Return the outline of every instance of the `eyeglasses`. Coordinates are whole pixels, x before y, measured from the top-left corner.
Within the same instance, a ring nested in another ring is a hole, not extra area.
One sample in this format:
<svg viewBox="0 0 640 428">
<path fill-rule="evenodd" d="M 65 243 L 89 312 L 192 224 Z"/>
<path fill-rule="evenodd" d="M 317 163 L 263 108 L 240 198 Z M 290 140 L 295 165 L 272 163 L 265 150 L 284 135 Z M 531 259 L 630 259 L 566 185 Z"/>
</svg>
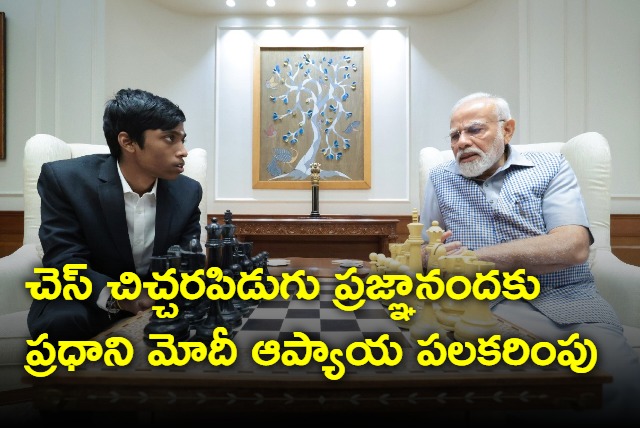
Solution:
<svg viewBox="0 0 640 428">
<path fill-rule="evenodd" d="M 482 122 L 474 122 L 462 128 L 462 130 L 454 130 L 450 132 L 446 139 L 451 145 L 456 144 L 463 133 L 464 133 L 469 137 L 477 138 L 487 131 L 489 123 L 496 123 L 505 122 L 506 120 L 502 119 L 502 120 Z"/>
</svg>

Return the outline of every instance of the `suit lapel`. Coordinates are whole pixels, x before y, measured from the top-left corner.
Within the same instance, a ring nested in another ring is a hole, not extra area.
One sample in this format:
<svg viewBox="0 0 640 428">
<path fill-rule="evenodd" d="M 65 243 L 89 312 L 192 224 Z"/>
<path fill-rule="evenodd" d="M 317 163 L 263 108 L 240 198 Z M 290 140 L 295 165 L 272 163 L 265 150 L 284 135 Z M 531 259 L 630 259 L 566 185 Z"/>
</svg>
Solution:
<svg viewBox="0 0 640 428">
<path fill-rule="evenodd" d="M 105 217 L 106 228 L 115 244 L 117 250 L 124 260 L 134 266 L 133 256 L 128 234 L 124 204 L 123 190 L 117 170 L 116 159 L 110 155 L 100 168 L 98 177 L 103 182 L 99 185 L 98 192 L 102 211 Z"/>
</svg>

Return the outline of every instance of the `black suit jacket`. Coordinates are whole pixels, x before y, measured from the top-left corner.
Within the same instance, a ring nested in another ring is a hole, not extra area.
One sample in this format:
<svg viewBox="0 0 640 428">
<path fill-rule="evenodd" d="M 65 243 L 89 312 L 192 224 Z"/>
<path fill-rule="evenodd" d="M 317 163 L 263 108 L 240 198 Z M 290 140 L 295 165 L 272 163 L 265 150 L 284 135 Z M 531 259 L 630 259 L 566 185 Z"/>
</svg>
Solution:
<svg viewBox="0 0 640 428">
<path fill-rule="evenodd" d="M 123 272 L 136 272 L 128 234 L 122 185 L 118 173 L 116 159 L 108 154 L 94 154 L 66 160 L 52 162 L 43 164 L 37 186 L 41 199 L 41 225 L 38 234 L 44 250 L 43 266 L 59 269 L 61 279 L 63 266 L 70 263 L 88 264 L 88 269 L 79 272 L 86 277 L 92 282 L 92 293 L 86 302 L 95 304 L 101 291 L 108 281 L 119 281 Z M 176 180 L 158 180 L 156 199 L 156 219 L 153 255 L 164 255 L 171 245 L 188 243 L 195 235 L 199 241 L 201 232 L 199 204 L 202 196 L 202 188 L 199 182 L 180 174 Z"/>
</svg>

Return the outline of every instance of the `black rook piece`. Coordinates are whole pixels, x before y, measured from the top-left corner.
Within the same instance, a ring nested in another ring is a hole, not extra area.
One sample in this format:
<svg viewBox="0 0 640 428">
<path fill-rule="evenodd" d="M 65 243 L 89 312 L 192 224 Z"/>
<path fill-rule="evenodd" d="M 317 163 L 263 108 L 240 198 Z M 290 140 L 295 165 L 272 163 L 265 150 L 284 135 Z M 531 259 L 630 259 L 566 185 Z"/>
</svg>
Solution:
<svg viewBox="0 0 640 428">
<path fill-rule="evenodd" d="M 147 324 L 144 329 L 144 340 L 147 345 L 156 347 L 157 340 L 149 337 L 150 334 L 171 334 L 174 338 L 175 342 L 187 340 L 190 334 L 189 324 L 185 319 L 179 304 L 178 315 L 173 318 L 159 318 L 156 311 L 153 312 Z M 151 272 L 156 272 L 160 274 L 164 274 L 171 268 L 175 268 L 177 273 L 180 270 L 181 257 L 171 254 L 160 256 L 152 256 L 150 268 Z M 154 306 L 163 306 L 165 311 L 169 310 L 168 306 L 172 302 L 165 300 L 156 301 Z M 161 289 L 164 285 L 159 281 L 158 285 Z"/>
</svg>

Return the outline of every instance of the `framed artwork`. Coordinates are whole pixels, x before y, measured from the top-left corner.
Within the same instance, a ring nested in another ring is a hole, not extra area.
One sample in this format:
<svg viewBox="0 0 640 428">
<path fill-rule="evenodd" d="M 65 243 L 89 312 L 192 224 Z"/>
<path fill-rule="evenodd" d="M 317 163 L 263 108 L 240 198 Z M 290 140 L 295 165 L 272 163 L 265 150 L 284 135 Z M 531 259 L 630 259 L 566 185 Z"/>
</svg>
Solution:
<svg viewBox="0 0 640 428">
<path fill-rule="evenodd" d="M 271 47 L 255 46 L 254 65 L 253 155 L 252 159 L 253 189 L 309 189 L 312 163 L 320 164 L 319 184 L 321 189 L 370 189 L 371 161 L 370 136 L 370 91 L 367 47 Z"/>
<path fill-rule="evenodd" d="M 5 88 L 5 13 L 0 11 L 0 159 L 6 159 L 6 126 L 5 121 L 6 117 L 5 110 L 6 101 Z"/>
</svg>

